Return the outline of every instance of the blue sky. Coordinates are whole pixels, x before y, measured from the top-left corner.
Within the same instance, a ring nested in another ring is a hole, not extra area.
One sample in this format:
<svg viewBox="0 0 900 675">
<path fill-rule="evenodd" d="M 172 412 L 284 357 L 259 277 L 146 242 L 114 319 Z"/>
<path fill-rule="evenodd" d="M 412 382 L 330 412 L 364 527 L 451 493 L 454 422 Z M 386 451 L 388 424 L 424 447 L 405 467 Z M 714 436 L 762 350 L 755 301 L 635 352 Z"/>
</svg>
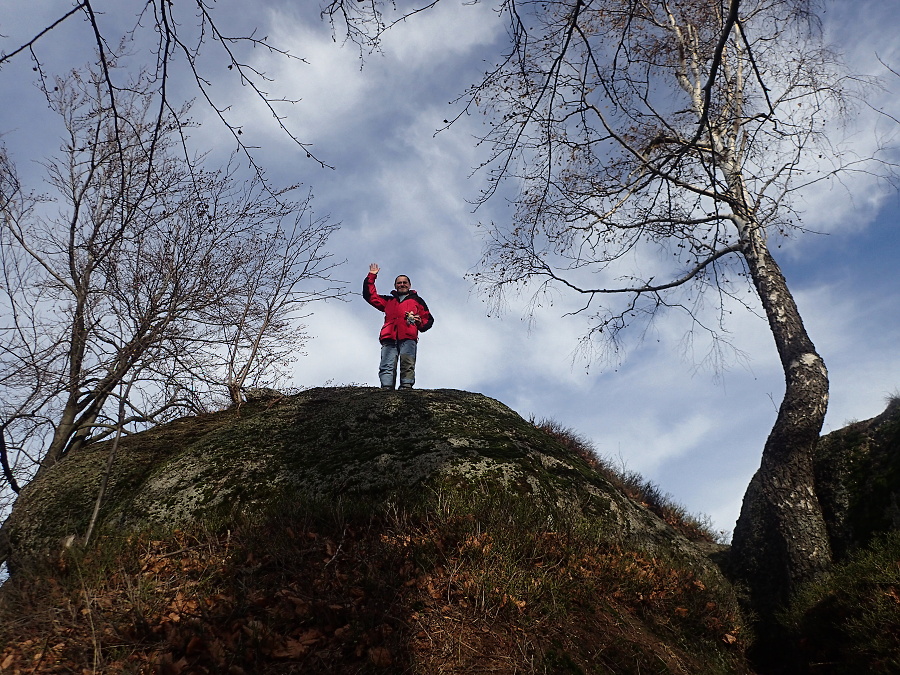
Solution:
<svg viewBox="0 0 900 675">
<path fill-rule="evenodd" d="M 734 313 L 730 326 L 735 343 L 749 358 L 720 373 L 698 366 L 704 354 L 687 352 L 682 342 L 685 326 L 678 318 L 663 322 L 649 340 L 633 346 L 619 366 L 605 369 L 576 355 L 578 339 L 589 328 L 582 316 L 563 316 L 578 300 L 564 295 L 526 322 L 524 303 L 513 298 L 503 316 L 488 316 L 486 306 L 465 277 L 479 259 L 481 222 L 509 220 L 509 205 L 500 197 L 473 213 L 471 202 L 484 186 L 484 174 L 471 172 L 485 157 L 486 149 L 475 144 L 483 119 L 467 115 L 446 132 L 434 133 L 458 108 L 449 103 L 480 75 L 505 44 L 506 31 L 489 4 L 447 0 L 387 35 L 382 54 L 370 55 L 363 66 L 354 47 L 335 43 L 313 4 L 257 0 L 252 15 L 261 32 L 306 61 L 288 61 L 258 52 L 252 58 L 274 79 L 273 90 L 302 102 L 285 109 L 290 125 L 334 170 L 319 168 L 282 136 L 268 115 L 225 71 L 213 84 L 259 149 L 258 158 L 275 182 L 301 182 L 313 189 L 315 211 L 342 224 L 328 248 L 346 263 L 337 275 L 348 281 L 351 296 L 319 306 L 306 322 L 313 337 L 295 368 L 294 386 L 353 383 L 377 385 L 379 313 L 364 303 L 357 292 L 370 262 L 381 264 L 383 292 L 396 274 L 406 273 L 437 316 L 434 329 L 422 337 L 419 348 L 418 387 L 474 390 L 498 399 L 525 417 L 553 418 L 586 437 L 616 465 L 642 473 L 694 513 L 708 513 L 717 529 L 731 530 L 783 393 L 783 375 L 765 321 L 744 310 Z M 900 249 L 900 197 L 873 179 L 859 176 L 845 187 L 811 192 L 804 199 L 804 226 L 823 234 L 803 234 L 785 244 L 779 258 L 813 339 L 828 365 L 832 384 L 826 431 L 879 414 L 888 395 L 900 392 L 900 294 L 895 260 Z M 34 85 L 31 64 L 24 59 L 0 71 L 0 134 L 25 172 L 39 177 L 38 159 L 56 147 L 60 133 Z M 900 67 L 895 6 L 886 1 L 826 4 L 825 31 L 856 68 L 873 74 L 884 72 L 875 55 Z M 0 0 L 0 43 L 5 49 L 48 17 L 69 9 L 67 1 L 42 1 L 23 15 L 20 2 Z M 87 61 L 88 27 L 79 21 L 63 29 L 39 52 L 51 68 Z M 853 117 L 855 145 L 864 153 L 877 137 L 897 141 L 895 126 L 864 107 Z M 201 124 L 192 137 L 197 145 L 223 157 L 233 148 L 229 136 L 200 104 L 193 112 Z M 900 118 L 900 78 L 891 77 L 867 102 Z M 246 3 L 220 0 L 217 10 L 246 22 Z M 125 22 L 112 12 L 104 20 Z"/>
</svg>

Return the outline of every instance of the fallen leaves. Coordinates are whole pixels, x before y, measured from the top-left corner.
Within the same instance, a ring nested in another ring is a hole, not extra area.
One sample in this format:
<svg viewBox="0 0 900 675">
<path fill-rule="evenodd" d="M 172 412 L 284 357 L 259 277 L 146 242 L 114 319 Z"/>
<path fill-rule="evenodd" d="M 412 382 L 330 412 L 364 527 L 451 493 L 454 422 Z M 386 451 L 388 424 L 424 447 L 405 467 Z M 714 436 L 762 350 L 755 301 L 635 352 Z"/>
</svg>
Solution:
<svg viewBox="0 0 900 675">
<path fill-rule="evenodd" d="M 276 649 L 271 651 L 271 655 L 276 658 L 298 659 L 308 653 L 311 647 L 325 638 L 324 634 L 320 631 L 316 629 L 309 629 L 296 638 L 289 638 L 284 641 L 283 645 Z"/>
<path fill-rule="evenodd" d="M 381 647 L 373 647 L 368 650 L 368 659 L 377 667 L 386 668 L 392 665 L 393 659 L 388 649 Z"/>
<path fill-rule="evenodd" d="M 91 589 L 88 595 L 60 587 L 55 592 L 68 603 L 67 620 L 37 640 L 19 642 L 0 653 L 0 671 L 7 672 L 93 672 L 91 645 L 96 645 L 108 672 L 140 672 L 167 675 L 261 672 L 262 666 L 309 671 L 451 672 L 456 668 L 477 672 L 513 672 L 516 659 L 534 657 L 548 640 L 583 630 L 606 611 L 604 602 L 615 606 L 616 612 L 651 633 L 653 617 L 676 624 L 705 626 L 709 636 L 725 648 L 740 644 L 734 624 L 711 596 L 706 584 L 690 574 L 680 573 L 642 553 L 595 546 L 573 554 L 564 534 L 536 531 L 525 555 L 510 555 L 510 540 L 462 517 L 449 523 L 430 520 L 384 529 L 372 525 L 317 531 L 298 523 L 269 534 L 253 532 L 254 546 L 245 546 L 233 531 L 218 541 L 212 538 L 202 543 L 181 532 L 171 540 L 135 540 L 140 555 L 105 579 L 106 586 Z M 558 597 L 569 603 L 566 615 L 549 617 L 548 601 Z M 113 668 L 112 653 L 124 662 Z"/>
</svg>

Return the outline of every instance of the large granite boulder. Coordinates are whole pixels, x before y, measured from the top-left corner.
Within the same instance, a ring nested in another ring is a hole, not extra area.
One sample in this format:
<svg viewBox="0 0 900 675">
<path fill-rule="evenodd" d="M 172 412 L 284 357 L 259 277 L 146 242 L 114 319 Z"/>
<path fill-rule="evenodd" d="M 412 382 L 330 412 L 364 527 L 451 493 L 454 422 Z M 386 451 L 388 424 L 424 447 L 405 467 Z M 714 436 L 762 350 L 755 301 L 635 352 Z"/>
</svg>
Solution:
<svg viewBox="0 0 900 675">
<path fill-rule="evenodd" d="M 718 572 L 700 549 L 638 503 L 633 502 L 579 456 L 499 402 L 479 394 L 453 390 L 387 392 L 369 387 L 314 388 L 291 396 L 272 395 L 227 411 L 181 419 L 122 439 L 114 461 L 101 512 L 101 527 L 137 529 L 155 524 L 174 526 L 189 520 L 226 518 L 236 512 L 275 506 L 282 500 L 368 497 L 415 491 L 425 484 L 439 480 L 495 481 L 504 488 L 567 507 L 577 508 L 608 523 L 612 536 L 623 543 L 682 559 L 705 572 Z M 12 547 L 11 570 L 30 556 L 51 554 L 63 541 L 85 534 L 106 465 L 111 442 L 90 444 L 48 470 L 23 490 L 6 526 Z"/>
</svg>

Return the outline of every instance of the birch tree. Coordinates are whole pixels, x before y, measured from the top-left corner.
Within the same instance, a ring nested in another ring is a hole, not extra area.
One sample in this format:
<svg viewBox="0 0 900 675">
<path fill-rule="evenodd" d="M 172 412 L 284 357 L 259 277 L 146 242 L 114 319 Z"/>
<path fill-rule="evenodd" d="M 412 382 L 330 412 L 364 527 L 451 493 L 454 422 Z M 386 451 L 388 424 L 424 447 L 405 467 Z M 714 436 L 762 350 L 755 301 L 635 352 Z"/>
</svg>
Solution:
<svg viewBox="0 0 900 675">
<path fill-rule="evenodd" d="M 771 251 L 774 244 L 802 226 L 792 200 L 796 192 L 845 168 L 828 137 L 826 123 L 841 116 L 849 86 L 837 58 L 823 46 L 804 4 L 780 0 L 623 3 L 615 0 L 567 0 L 549 3 L 516 2 L 514 48 L 506 61 L 470 92 L 473 102 L 489 111 L 492 126 L 485 139 L 493 148 L 486 199 L 508 180 L 520 187 L 511 224 L 491 224 L 483 258 L 474 278 L 496 301 L 512 290 L 528 289 L 537 301 L 553 288 L 583 297 L 579 312 L 590 318 L 589 338 L 617 350 L 625 329 L 650 324 L 673 310 L 683 312 L 715 341 L 725 337 L 729 302 L 762 307 L 785 373 L 785 395 L 763 450 L 761 464 L 747 491 L 733 540 L 733 572 L 749 586 L 753 607 L 766 617 L 803 583 L 830 567 L 830 547 L 813 484 L 812 459 L 828 403 L 828 373 L 806 330 L 788 284 Z M 745 301 L 747 287 L 755 292 L 755 301 Z M 719 314 L 703 310 L 710 301 Z"/>
</svg>

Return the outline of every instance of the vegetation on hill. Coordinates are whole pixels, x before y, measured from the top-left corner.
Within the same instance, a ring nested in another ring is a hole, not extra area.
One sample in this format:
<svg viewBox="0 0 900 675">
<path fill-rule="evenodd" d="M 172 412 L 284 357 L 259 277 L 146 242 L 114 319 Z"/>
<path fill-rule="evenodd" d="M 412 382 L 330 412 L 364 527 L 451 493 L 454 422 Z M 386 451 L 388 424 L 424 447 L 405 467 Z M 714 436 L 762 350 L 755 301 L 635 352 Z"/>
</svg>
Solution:
<svg viewBox="0 0 900 675">
<path fill-rule="evenodd" d="M 641 483 L 616 474 L 576 435 L 552 423 L 530 424 L 498 402 L 476 394 L 444 390 L 399 394 L 361 388 L 333 388 L 271 398 L 212 415 L 184 419 L 123 440 L 110 480 L 98 535 L 89 546 L 57 551 L 60 538 L 83 532 L 108 453 L 102 443 L 87 447 L 50 470 L 23 493 L 10 533 L 17 548 L 13 575 L 0 594 L 0 668 L 23 672 L 285 673 L 290 672 L 387 673 L 744 673 L 747 636 L 731 587 L 706 555 L 710 546 L 693 543 L 622 491 Z M 665 506 L 646 489 L 647 507 Z"/>
<path fill-rule="evenodd" d="M 571 508 L 557 508 L 508 491 L 493 481 L 441 480 L 408 495 L 395 494 L 378 502 L 368 499 L 272 504 L 264 511 L 211 526 L 117 537 L 108 532 L 84 553 L 73 549 L 38 572 L 17 575 L 3 590 L 0 617 L 0 665 L 9 672 L 316 673 L 746 673 L 742 650 L 746 639 L 735 601 L 726 585 L 667 558 L 620 545 L 605 525 Z"/>
<path fill-rule="evenodd" d="M 703 514 L 691 514 L 669 494 L 665 493 L 655 484 L 636 472 L 617 468 L 599 454 L 590 441 L 573 430 L 563 426 L 553 420 L 532 421 L 535 425 L 561 443 L 574 454 L 580 457 L 624 494 L 637 503 L 644 506 L 678 532 L 695 543 L 723 543 L 725 538 L 723 533 L 713 531 L 709 517 Z"/>
<path fill-rule="evenodd" d="M 795 599 L 790 610 L 783 615 L 782 621 L 799 649 L 799 659 L 804 671 L 821 675 L 890 675 L 900 672 L 900 531 L 894 530 L 875 539 L 871 545 L 853 553 L 824 580 L 807 586 Z"/>
<path fill-rule="evenodd" d="M 609 673 L 849 675 L 900 671 L 900 532 L 891 517 L 900 492 L 897 472 L 900 406 L 895 400 L 882 415 L 827 436 L 817 467 L 829 527 L 842 557 L 832 574 L 804 587 L 766 629 L 780 636 L 780 651 L 760 650 L 751 618 L 715 563 L 728 553 L 704 524 L 642 477 L 612 468 L 576 433 L 552 421 L 527 422 L 498 402 L 476 394 L 445 390 L 403 394 L 358 388 L 332 388 L 272 397 L 216 414 L 184 419 L 125 439 L 112 473 L 97 536 L 85 547 L 79 541 L 99 483 L 108 451 L 99 442 L 73 454 L 27 488 L 13 518 L 14 574 L 0 590 L 0 673 Z"/>
</svg>

